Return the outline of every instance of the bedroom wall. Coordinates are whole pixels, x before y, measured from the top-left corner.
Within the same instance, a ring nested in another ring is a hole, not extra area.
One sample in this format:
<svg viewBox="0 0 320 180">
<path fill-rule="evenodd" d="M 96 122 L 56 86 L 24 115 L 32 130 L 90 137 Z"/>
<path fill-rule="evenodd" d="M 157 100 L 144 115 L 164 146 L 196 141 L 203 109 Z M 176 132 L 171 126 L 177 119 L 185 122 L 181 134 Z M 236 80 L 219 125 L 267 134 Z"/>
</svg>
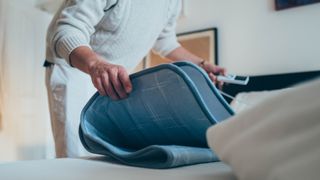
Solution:
<svg viewBox="0 0 320 180">
<path fill-rule="evenodd" d="M 0 0 L 0 55 L 0 81 L 1 89 L 0 94 L 3 107 L 1 110 L 2 116 L 2 128 L 0 131 L 0 163 L 3 161 L 8 161 L 34 159 L 39 159 L 53 157 L 53 147 L 48 108 L 44 79 L 44 74 L 45 70 L 42 65 L 45 56 L 45 38 L 46 30 L 52 16 L 37 9 L 31 4 L 17 0 L 5 1 L 7 0 Z"/>
<path fill-rule="evenodd" d="M 244 0 L 240 1 L 236 0 L 230 0 L 226 1 L 222 0 L 186 0 L 186 18 L 182 18 L 179 22 L 177 31 L 182 32 L 196 30 L 209 27 L 217 27 L 219 31 L 219 58 L 221 65 L 227 67 L 229 72 L 254 75 L 263 74 L 316 70 L 320 70 L 320 34 L 320 3 L 279 11 L 274 11 L 274 0 Z"/>
</svg>

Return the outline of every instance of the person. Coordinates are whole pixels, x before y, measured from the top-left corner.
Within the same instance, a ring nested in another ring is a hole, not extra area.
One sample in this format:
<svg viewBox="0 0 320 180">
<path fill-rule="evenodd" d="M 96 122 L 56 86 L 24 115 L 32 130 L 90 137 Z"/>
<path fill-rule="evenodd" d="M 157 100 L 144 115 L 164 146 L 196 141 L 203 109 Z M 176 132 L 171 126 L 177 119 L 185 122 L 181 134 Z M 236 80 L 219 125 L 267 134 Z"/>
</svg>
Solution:
<svg viewBox="0 0 320 180">
<path fill-rule="evenodd" d="M 55 15 L 48 29 L 46 55 L 46 83 L 48 94 L 51 123 L 57 157 L 75 157 L 88 155 L 79 140 L 78 129 L 81 111 L 88 100 L 94 93 L 96 88 L 101 95 L 108 96 L 115 100 L 126 98 L 133 89 L 128 75 L 151 49 L 163 56 L 173 61 L 188 60 L 202 67 L 213 81 L 216 81 L 215 74 L 224 73 L 225 69 L 209 63 L 189 52 L 178 43 L 175 32 L 176 23 L 181 7 L 181 0 L 66 0 Z"/>
</svg>

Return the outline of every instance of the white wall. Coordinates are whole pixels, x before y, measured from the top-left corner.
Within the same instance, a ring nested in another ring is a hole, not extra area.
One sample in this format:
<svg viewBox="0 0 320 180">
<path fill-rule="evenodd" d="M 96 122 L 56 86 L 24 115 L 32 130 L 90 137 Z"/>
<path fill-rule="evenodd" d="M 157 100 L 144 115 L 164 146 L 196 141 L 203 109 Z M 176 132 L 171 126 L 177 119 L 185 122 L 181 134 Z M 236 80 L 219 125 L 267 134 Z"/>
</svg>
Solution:
<svg viewBox="0 0 320 180">
<path fill-rule="evenodd" d="M 45 56 L 45 40 L 46 30 L 52 16 L 37 9 L 25 1 L 15 0 L 8 1 L 4 0 L 0 0 L 0 5 L 1 9 L 0 14 L 0 47 L 2 47 L 0 51 L 0 74 L 1 95 L 4 107 L 1 110 L 3 117 L 3 128 L 0 132 L 0 161 L 6 161 L 32 159 L 39 159 L 53 156 L 53 147 L 46 93 L 44 79 L 44 74 L 45 70 L 42 66 Z"/>
<path fill-rule="evenodd" d="M 281 11 L 274 11 L 274 0 L 186 0 L 186 18 L 181 19 L 178 24 L 177 32 L 182 32 L 196 30 L 209 27 L 217 27 L 219 32 L 219 58 L 221 65 L 227 67 L 229 72 L 254 75 L 261 74 L 291 72 L 311 70 L 320 70 L 320 3 Z"/>
</svg>

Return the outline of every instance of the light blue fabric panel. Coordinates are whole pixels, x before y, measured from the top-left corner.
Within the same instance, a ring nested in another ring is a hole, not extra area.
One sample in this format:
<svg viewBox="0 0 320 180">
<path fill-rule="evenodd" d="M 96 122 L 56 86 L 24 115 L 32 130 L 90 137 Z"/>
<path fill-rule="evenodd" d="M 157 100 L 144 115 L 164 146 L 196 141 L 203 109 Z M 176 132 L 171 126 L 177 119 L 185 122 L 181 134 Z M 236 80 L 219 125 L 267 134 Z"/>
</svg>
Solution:
<svg viewBox="0 0 320 180">
<path fill-rule="evenodd" d="M 208 77 L 206 72 L 199 68 L 194 66 L 194 65 L 187 62 L 178 62 L 174 64 L 180 67 L 189 77 L 195 85 L 199 91 L 199 95 L 203 98 L 203 102 L 205 103 L 205 106 L 211 114 L 210 114 L 216 122 L 219 122 L 226 119 L 226 118 L 230 117 L 230 115 L 234 114 L 233 110 L 230 108 L 229 104 L 226 103 L 224 99 Z"/>
<path fill-rule="evenodd" d="M 226 119 L 234 114 L 232 110 L 209 79 L 205 72 L 193 64 L 185 62 L 170 64 L 165 64 L 130 75 L 130 78 L 133 85 L 133 89 L 128 98 L 123 100 L 115 101 L 105 96 L 100 96 L 97 92 L 90 100 L 82 111 L 79 134 L 83 144 L 89 152 L 110 156 L 128 165 L 139 166 L 153 168 L 169 168 L 178 166 L 209 162 L 218 160 L 214 153 L 207 146 L 205 134 L 208 127 L 221 121 Z"/>
</svg>

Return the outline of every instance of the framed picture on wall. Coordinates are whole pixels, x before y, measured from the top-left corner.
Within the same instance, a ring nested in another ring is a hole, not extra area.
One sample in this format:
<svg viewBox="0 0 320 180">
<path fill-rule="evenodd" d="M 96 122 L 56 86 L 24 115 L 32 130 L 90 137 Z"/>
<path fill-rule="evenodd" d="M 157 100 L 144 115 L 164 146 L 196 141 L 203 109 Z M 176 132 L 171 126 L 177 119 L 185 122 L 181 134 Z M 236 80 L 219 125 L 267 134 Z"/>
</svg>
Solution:
<svg viewBox="0 0 320 180">
<path fill-rule="evenodd" d="M 206 60 L 214 64 L 218 64 L 218 53 L 217 28 L 209 28 L 211 29 L 206 29 L 195 31 L 178 34 L 177 37 L 180 44 L 189 51 L 205 60 Z M 146 59 L 146 63 L 145 64 L 146 68 L 155 66 L 164 63 L 170 63 L 171 61 L 153 52 L 150 52 L 147 57 Z"/>
<path fill-rule="evenodd" d="M 275 0 L 275 4 L 276 10 L 281 10 L 294 7 L 305 5 L 311 4 L 315 3 L 320 2 L 320 0 Z"/>
</svg>

